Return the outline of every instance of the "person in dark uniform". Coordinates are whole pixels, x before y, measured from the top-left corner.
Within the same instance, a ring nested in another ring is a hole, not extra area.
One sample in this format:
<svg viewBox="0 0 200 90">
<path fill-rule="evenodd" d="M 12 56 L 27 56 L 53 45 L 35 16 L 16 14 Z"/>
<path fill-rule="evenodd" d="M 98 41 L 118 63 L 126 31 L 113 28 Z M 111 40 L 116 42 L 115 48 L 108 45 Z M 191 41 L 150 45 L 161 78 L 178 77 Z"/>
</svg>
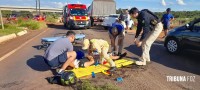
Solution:
<svg viewBox="0 0 200 90">
<path fill-rule="evenodd" d="M 142 46 L 142 56 L 140 57 L 140 61 L 136 61 L 136 64 L 139 65 L 146 65 L 146 62 L 150 62 L 150 57 L 149 53 L 151 46 L 156 39 L 159 35 L 161 32 L 163 28 L 163 26 L 161 22 L 160 22 L 158 17 L 153 13 L 147 9 L 144 9 L 140 11 L 135 7 L 133 8 L 129 11 L 129 13 L 132 18 L 136 18 L 138 21 L 137 29 L 136 34 L 134 40 L 133 40 L 135 44 L 139 47 Z M 143 30 L 143 32 L 140 39 L 138 41 L 137 39 L 139 36 L 142 30 Z"/>
<path fill-rule="evenodd" d="M 93 27 L 94 23 L 94 19 L 93 16 L 90 16 L 91 23 L 91 27 Z"/>
</svg>

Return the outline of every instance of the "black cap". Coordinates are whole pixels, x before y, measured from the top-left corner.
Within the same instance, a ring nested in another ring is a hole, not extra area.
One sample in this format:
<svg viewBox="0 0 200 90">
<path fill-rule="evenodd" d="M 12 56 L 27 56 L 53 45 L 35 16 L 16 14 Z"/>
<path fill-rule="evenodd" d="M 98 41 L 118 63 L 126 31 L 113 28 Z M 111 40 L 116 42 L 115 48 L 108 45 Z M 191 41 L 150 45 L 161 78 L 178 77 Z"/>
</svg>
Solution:
<svg viewBox="0 0 200 90">
<path fill-rule="evenodd" d="M 169 12 L 171 11 L 171 8 L 167 8 L 166 11 Z"/>
<path fill-rule="evenodd" d="M 129 10 L 129 14 L 134 14 L 139 12 L 139 10 L 135 7 L 134 7 Z"/>
</svg>

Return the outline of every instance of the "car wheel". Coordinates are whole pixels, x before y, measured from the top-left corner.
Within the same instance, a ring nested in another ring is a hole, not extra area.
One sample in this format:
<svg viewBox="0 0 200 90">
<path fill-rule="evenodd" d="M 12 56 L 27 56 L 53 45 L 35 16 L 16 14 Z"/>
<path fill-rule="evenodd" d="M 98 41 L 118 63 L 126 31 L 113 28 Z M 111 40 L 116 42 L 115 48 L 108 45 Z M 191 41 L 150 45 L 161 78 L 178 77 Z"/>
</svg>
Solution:
<svg viewBox="0 0 200 90">
<path fill-rule="evenodd" d="M 72 26 L 68 24 L 68 27 L 66 27 L 70 30 L 72 30 Z"/>
<path fill-rule="evenodd" d="M 67 26 L 65 22 L 64 25 L 65 29 Z"/>
<path fill-rule="evenodd" d="M 180 48 L 181 48 L 179 43 L 178 40 L 174 39 L 175 38 L 171 38 L 167 40 L 166 44 L 166 48 L 168 52 L 172 54 L 176 54 L 180 52 Z"/>
</svg>

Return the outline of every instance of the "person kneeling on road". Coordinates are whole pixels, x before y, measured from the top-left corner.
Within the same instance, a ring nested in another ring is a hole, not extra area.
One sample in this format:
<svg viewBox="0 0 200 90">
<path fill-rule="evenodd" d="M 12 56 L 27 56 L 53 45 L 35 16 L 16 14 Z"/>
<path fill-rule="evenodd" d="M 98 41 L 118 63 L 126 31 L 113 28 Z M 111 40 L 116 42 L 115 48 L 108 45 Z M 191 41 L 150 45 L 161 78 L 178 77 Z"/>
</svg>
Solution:
<svg viewBox="0 0 200 90">
<path fill-rule="evenodd" d="M 118 19 L 115 23 L 114 22 L 112 26 L 109 30 L 109 35 L 111 42 L 111 52 L 115 54 L 113 55 L 116 55 L 116 47 L 115 43 L 116 41 L 117 36 L 118 38 L 118 54 L 117 55 L 120 56 L 122 52 L 124 40 L 125 34 L 124 26 L 121 24 L 119 20 Z"/>
<path fill-rule="evenodd" d="M 74 57 L 75 56 L 76 57 L 73 62 L 72 62 L 68 65 L 73 68 L 77 68 L 82 67 L 83 68 L 93 65 L 95 62 L 94 58 L 92 57 L 94 56 L 88 55 L 85 56 L 85 53 L 81 51 L 71 51 L 73 52 L 68 52 L 67 56 L 68 55 L 72 55 Z M 62 74 L 63 73 L 65 69 L 61 69 L 63 68 L 59 69 L 58 72 L 57 70 L 58 74 Z"/>
<path fill-rule="evenodd" d="M 65 69 L 69 66 L 70 63 L 74 62 L 75 58 L 76 58 L 76 54 L 73 50 L 73 47 L 72 42 L 74 42 L 75 36 L 75 32 L 71 31 L 68 31 L 65 38 L 61 38 L 57 40 L 50 45 L 45 52 L 44 57 L 45 62 L 53 69 L 55 69 L 59 67 L 64 70 Z"/>
</svg>

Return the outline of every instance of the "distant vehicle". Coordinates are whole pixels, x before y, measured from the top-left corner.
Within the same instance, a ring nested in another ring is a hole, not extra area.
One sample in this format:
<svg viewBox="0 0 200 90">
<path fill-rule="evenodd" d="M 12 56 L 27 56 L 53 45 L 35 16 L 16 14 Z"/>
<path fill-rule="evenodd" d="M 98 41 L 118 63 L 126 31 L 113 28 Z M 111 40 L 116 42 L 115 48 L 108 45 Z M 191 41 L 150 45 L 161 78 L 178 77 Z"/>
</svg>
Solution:
<svg viewBox="0 0 200 90">
<path fill-rule="evenodd" d="M 7 20 L 10 21 L 12 20 L 15 21 L 17 20 L 17 14 L 11 14 L 7 16 Z"/>
<path fill-rule="evenodd" d="M 44 16 L 40 15 L 35 15 L 33 18 L 33 20 L 42 21 L 44 21 L 46 18 Z"/>
<path fill-rule="evenodd" d="M 70 29 L 77 28 L 90 28 L 91 26 L 90 21 L 90 17 L 88 15 L 86 5 L 82 4 L 69 4 L 65 6 L 64 5 L 63 14 L 63 21 L 64 27 L 66 27 Z"/>
<path fill-rule="evenodd" d="M 109 15 L 107 18 L 106 16 L 102 24 L 102 26 L 105 28 L 103 29 L 108 29 L 108 27 L 112 26 L 113 22 L 114 24 L 118 18 L 119 18 L 120 14 L 113 14 Z M 130 19 L 129 26 L 127 27 L 131 28 L 133 26 L 134 22 L 131 20 Z M 126 26 L 125 25 L 125 27 L 126 27 Z"/>
<path fill-rule="evenodd" d="M 92 4 L 88 7 L 88 14 L 94 18 L 94 25 L 102 25 L 102 21 L 103 22 L 105 17 L 110 15 L 111 14 L 116 14 L 116 4 L 114 0 L 93 0 Z"/>
<path fill-rule="evenodd" d="M 200 51 L 200 18 L 198 19 L 197 19 L 183 26 L 178 27 L 170 31 L 165 39 L 164 45 L 169 53 L 176 54 L 183 50 L 184 49 L 188 49 L 198 51 Z"/>
</svg>

